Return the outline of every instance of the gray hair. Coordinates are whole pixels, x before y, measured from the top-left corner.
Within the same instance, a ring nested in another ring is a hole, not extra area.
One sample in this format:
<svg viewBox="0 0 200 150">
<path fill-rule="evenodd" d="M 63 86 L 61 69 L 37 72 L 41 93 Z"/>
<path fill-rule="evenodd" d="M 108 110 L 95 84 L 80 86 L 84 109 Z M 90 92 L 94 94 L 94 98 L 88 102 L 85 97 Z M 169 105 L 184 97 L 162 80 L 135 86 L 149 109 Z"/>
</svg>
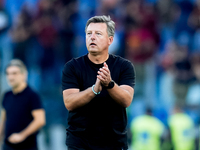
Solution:
<svg viewBox="0 0 200 150">
<path fill-rule="evenodd" d="M 113 36 L 114 38 L 115 30 L 115 25 L 114 21 L 111 20 L 110 16 L 106 16 L 105 15 L 101 16 L 95 16 L 89 19 L 86 24 L 85 31 L 86 32 L 87 31 L 87 27 L 88 27 L 90 23 L 106 23 L 107 27 L 107 30 L 108 36 Z"/>
<path fill-rule="evenodd" d="M 7 66 L 6 69 L 6 71 L 8 67 L 15 66 L 19 68 L 21 72 L 22 73 L 26 73 L 27 75 L 28 72 L 26 67 L 24 63 L 19 59 L 14 59 L 10 61 Z"/>
</svg>

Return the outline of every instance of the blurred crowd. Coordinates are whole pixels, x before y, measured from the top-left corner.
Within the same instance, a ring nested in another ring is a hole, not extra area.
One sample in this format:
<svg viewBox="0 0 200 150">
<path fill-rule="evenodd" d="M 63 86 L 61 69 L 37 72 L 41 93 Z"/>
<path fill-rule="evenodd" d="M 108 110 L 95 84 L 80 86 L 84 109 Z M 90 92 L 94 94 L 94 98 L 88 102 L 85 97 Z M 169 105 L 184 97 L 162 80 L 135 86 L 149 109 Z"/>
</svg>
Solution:
<svg viewBox="0 0 200 150">
<path fill-rule="evenodd" d="M 40 143 L 43 150 L 65 149 L 65 132 L 67 116 L 67 111 L 63 104 L 61 85 L 61 75 L 64 64 L 73 57 L 77 57 L 87 53 L 85 42 L 85 25 L 87 20 L 94 15 L 108 15 L 116 22 L 116 28 L 114 41 L 109 50 L 113 54 L 119 55 L 132 61 L 135 67 L 136 73 L 136 82 L 134 99 L 128 110 L 129 129 L 133 120 L 137 117 L 145 114 L 147 108 L 151 108 L 153 116 L 160 120 L 169 131 L 169 118 L 173 113 L 175 108 L 180 108 L 184 114 L 188 116 L 192 121 L 196 130 L 195 138 L 198 138 L 200 123 L 200 0 L 16 0 L 0 0 L 0 68 L 1 72 L 0 77 L 0 94 L 2 94 L 9 88 L 5 80 L 5 74 L 4 70 L 7 63 L 13 58 L 19 58 L 27 65 L 29 73 L 28 83 L 41 95 L 46 112 L 47 121 L 46 125 L 42 130 Z"/>
</svg>

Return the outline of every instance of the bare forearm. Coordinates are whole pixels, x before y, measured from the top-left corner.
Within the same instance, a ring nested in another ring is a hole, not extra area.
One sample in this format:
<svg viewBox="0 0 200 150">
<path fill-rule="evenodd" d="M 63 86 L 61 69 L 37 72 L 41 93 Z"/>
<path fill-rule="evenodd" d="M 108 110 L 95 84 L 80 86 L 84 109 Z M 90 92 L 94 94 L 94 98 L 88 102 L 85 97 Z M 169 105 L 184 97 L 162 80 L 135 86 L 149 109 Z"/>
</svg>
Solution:
<svg viewBox="0 0 200 150">
<path fill-rule="evenodd" d="M 115 85 L 112 89 L 108 89 L 109 95 L 119 104 L 124 107 L 128 107 L 131 103 L 133 98 L 133 94 L 132 94 L 127 90 L 122 87 L 121 87 L 116 84 Z"/>
<path fill-rule="evenodd" d="M 127 85 L 122 85 L 118 86 L 115 82 L 114 85 L 115 86 L 110 88 L 112 89 L 107 89 L 107 92 L 108 90 L 110 96 L 119 104 L 124 107 L 128 107 L 131 103 L 133 98 L 134 90 L 131 86 Z M 105 62 L 103 67 L 99 69 L 97 77 L 100 81 L 102 85 L 106 86 L 104 87 L 109 87 L 109 84 L 114 82 L 110 82 L 112 81 L 110 71 L 107 64 L 105 63 L 107 62 Z"/>
<path fill-rule="evenodd" d="M 26 138 L 37 131 L 45 125 L 45 121 L 43 120 L 33 120 L 25 129 L 20 132 L 20 134 L 24 136 Z"/>
<path fill-rule="evenodd" d="M 29 136 L 37 131 L 43 126 L 45 125 L 45 113 L 44 109 L 36 109 L 35 111 L 34 109 L 31 113 L 34 119 L 33 120 L 25 129 L 18 133 L 14 133 L 9 136 L 8 138 L 9 142 L 14 143 L 12 144 L 16 144 L 19 143 L 23 141 Z"/>
<path fill-rule="evenodd" d="M 70 111 L 71 111 L 83 106 L 91 101 L 95 96 L 95 95 L 92 91 L 92 87 L 89 88 L 83 91 L 75 93 L 67 94 L 66 94 L 67 96 L 64 95 L 64 99 L 65 107 Z"/>
</svg>

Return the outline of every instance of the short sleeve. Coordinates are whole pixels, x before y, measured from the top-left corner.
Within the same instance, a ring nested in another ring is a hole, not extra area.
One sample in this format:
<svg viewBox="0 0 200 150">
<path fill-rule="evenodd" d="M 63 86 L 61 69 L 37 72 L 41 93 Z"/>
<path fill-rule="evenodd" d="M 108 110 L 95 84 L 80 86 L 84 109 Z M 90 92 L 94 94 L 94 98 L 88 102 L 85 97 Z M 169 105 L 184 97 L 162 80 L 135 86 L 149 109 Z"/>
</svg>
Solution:
<svg viewBox="0 0 200 150">
<path fill-rule="evenodd" d="M 31 96 L 30 98 L 31 100 L 31 110 L 42 109 L 43 107 L 42 101 L 41 100 L 38 94 L 34 92 Z"/>
<path fill-rule="evenodd" d="M 133 64 L 129 61 L 124 61 L 121 67 L 120 81 L 119 84 L 122 85 L 128 85 L 134 88 L 135 84 L 135 70 Z"/>
<path fill-rule="evenodd" d="M 75 64 L 73 63 L 76 63 L 72 60 L 66 63 L 62 72 L 62 89 L 63 91 L 70 88 L 79 88 L 79 87 L 76 71 L 76 67 L 74 66 Z"/>
</svg>

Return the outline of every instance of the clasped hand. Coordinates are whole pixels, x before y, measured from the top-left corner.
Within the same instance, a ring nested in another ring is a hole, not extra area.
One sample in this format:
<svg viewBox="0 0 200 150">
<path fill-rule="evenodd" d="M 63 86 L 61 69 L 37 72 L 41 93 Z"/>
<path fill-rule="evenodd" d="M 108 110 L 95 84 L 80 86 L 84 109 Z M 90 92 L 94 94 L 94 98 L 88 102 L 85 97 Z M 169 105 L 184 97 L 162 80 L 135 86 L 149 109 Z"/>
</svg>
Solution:
<svg viewBox="0 0 200 150">
<path fill-rule="evenodd" d="M 100 81 L 103 86 L 108 86 L 108 85 L 112 79 L 111 78 L 110 71 L 107 64 L 104 62 L 104 66 L 103 67 L 99 69 L 97 77 Z"/>
<path fill-rule="evenodd" d="M 104 86 L 108 86 L 108 85 L 112 79 L 111 78 L 110 71 L 107 64 L 104 62 L 103 67 L 99 69 L 100 70 L 96 73 L 98 73 L 97 78 L 95 85 L 95 88 L 94 88 L 96 92 L 98 92 L 102 90 L 102 85 Z"/>
</svg>

